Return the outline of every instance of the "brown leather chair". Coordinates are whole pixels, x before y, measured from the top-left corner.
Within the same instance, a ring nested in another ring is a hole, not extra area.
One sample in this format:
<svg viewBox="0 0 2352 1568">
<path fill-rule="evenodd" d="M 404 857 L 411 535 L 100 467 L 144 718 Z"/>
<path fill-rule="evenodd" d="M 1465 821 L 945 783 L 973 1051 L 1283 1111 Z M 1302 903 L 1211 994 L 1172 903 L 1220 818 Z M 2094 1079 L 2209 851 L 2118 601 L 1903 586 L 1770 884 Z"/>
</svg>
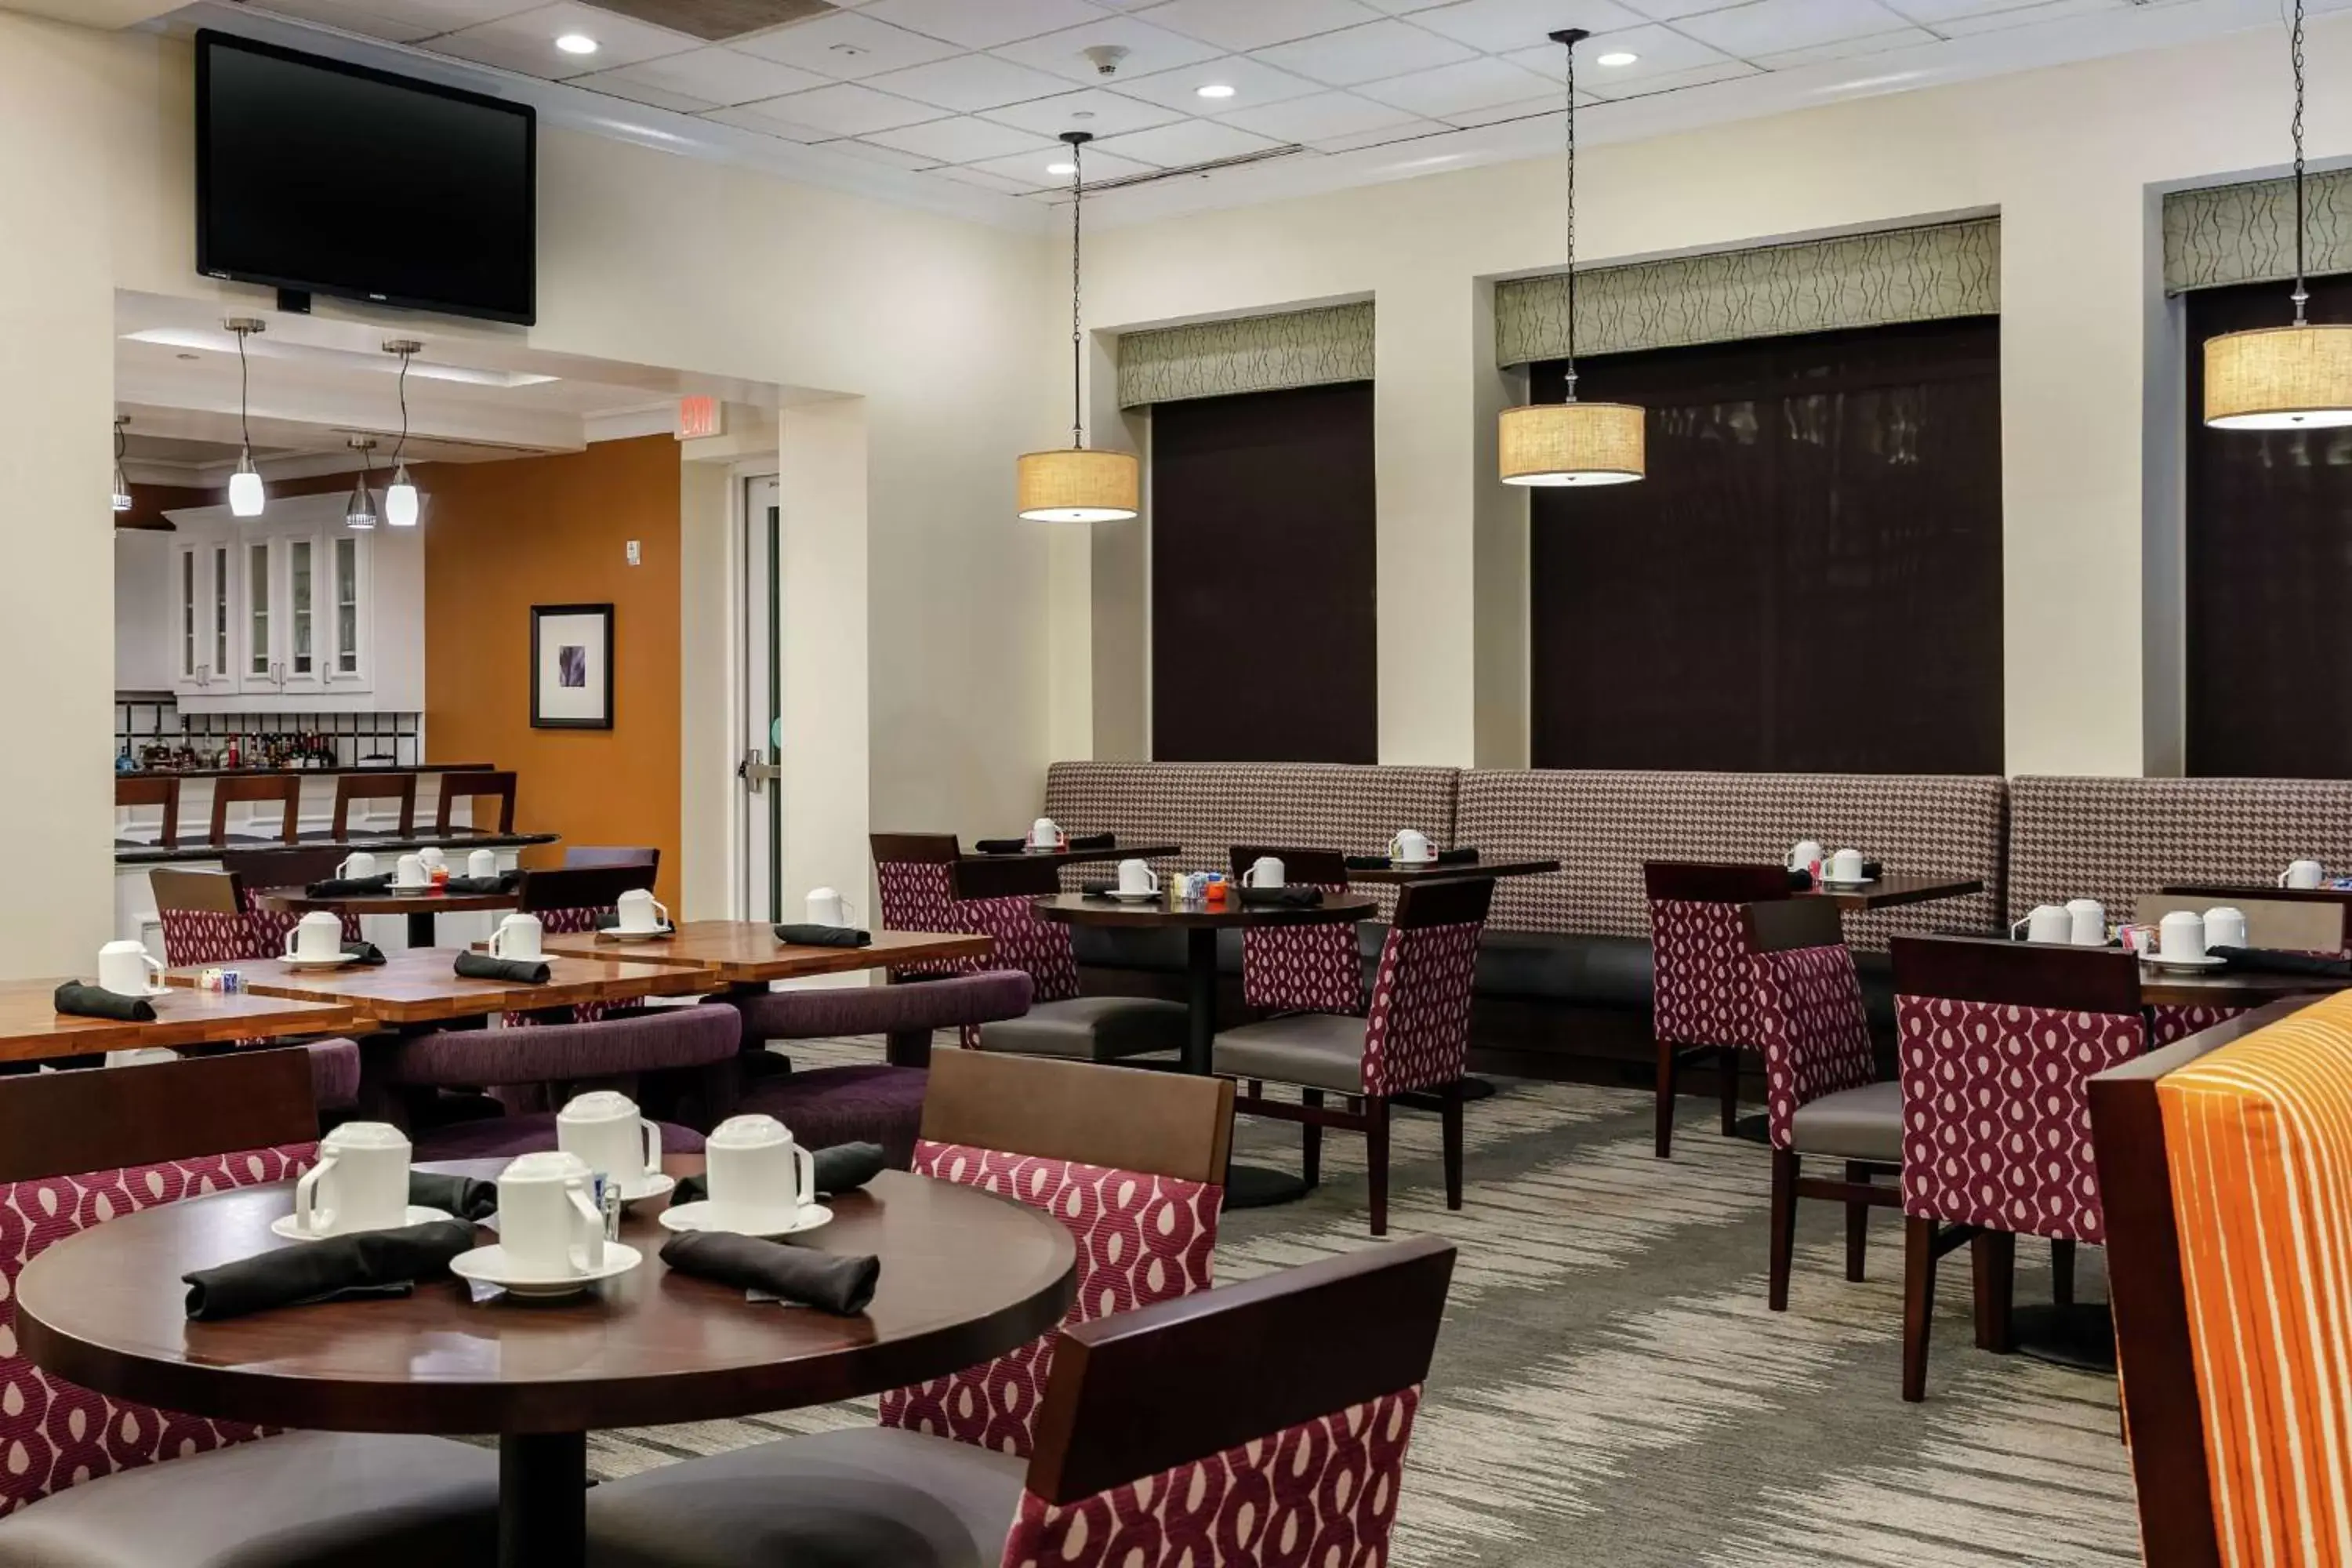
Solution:
<svg viewBox="0 0 2352 1568">
<path fill-rule="evenodd" d="M 297 844 L 301 779 L 294 773 L 246 776 L 218 776 L 213 780 L 213 802 L 208 843 L 218 848 L 233 843 L 279 842 L 289 845 Z M 227 807 L 233 804 L 279 804 L 282 815 L 279 831 L 267 839 L 241 834 L 233 837 L 226 832 Z"/>
<path fill-rule="evenodd" d="M 354 803 L 385 800 L 396 802 L 399 812 L 394 835 L 404 839 L 414 837 L 417 778 L 415 773 L 347 773 L 338 776 L 331 825 L 327 837 L 340 843 L 349 837 L 350 808 Z"/>
<path fill-rule="evenodd" d="M 447 773 L 443 775 L 435 820 L 436 836 L 447 837 L 452 832 L 453 805 L 462 798 L 472 803 L 470 831 L 509 834 L 513 831 L 517 776 L 511 770 Z M 479 802 L 486 797 L 499 802 L 495 828 L 486 827 L 479 818 Z"/>
<path fill-rule="evenodd" d="M 162 815 L 159 836 L 152 843 L 165 849 L 176 848 L 178 840 L 180 779 L 167 774 L 117 774 L 115 784 L 115 804 L 118 809 L 160 806 Z M 142 839 L 117 837 L 116 847 L 146 847 L 149 842 Z"/>
</svg>

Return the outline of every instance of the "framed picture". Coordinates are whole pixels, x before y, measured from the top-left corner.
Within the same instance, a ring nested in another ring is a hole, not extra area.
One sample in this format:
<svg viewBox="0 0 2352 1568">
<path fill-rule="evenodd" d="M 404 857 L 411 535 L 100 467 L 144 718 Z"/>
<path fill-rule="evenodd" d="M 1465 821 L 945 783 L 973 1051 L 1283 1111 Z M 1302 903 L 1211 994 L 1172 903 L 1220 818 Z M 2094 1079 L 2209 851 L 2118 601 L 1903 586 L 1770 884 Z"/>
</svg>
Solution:
<svg viewBox="0 0 2352 1568">
<path fill-rule="evenodd" d="M 606 604 L 532 606 L 530 725 L 537 728 L 612 729 L 613 721 L 614 605 Z"/>
</svg>

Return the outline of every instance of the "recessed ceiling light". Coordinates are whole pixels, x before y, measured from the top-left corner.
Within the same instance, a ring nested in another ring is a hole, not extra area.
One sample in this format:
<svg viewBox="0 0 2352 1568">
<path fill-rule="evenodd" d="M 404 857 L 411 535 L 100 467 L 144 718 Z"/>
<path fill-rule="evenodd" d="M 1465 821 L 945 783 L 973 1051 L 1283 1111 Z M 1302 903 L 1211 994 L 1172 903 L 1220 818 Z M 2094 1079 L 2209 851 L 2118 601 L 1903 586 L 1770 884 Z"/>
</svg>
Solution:
<svg viewBox="0 0 2352 1568">
<path fill-rule="evenodd" d="M 1597 63 L 1602 67 L 1620 68 L 1635 63 L 1640 57 L 1633 52 L 1622 50 L 1602 54 L 1597 57 Z"/>
<path fill-rule="evenodd" d="M 1235 95 L 1236 89 L 1230 84 L 1217 83 L 1210 83 L 1196 88 L 1196 95 L 1204 99 L 1227 99 Z"/>
<path fill-rule="evenodd" d="M 596 40 L 583 34 L 571 33 L 559 37 L 555 41 L 556 47 L 562 52 L 577 56 L 587 56 L 596 53 L 599 47 Z"/>
<path fill-rule="evenodd" d="M 1065 176 L 1076 174 L 1076 166 L 1073 163 L 1066 161 L 1051 163 L 1045 166 L 1045 172 L 1051 174 Z"/>
</svg>

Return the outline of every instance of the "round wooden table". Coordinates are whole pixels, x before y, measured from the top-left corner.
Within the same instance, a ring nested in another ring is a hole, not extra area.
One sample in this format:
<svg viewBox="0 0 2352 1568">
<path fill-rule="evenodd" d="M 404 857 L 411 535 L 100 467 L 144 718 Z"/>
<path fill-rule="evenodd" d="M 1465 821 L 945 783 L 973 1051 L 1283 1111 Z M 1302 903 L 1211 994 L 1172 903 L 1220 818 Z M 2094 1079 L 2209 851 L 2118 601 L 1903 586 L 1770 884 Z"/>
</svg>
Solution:
<svg viewBox="0 0 2352 1568">
<path fill-rule="evenodd" d="M 646 1255 L 639 1268 L 564 1301 L 473 1300 L 462 1281 L 425 1284 L 407 1298 L 328 1302 L 205 1324 L 185 1320 L 183 1274 L 280 1246 L 267 1226 L 290 1208 L 290 1184 L 244 1189 L 125 1215 L 53 1245 L 22 1272 L 16 1293 L 16 1332 L 25 1352 L 45 1371 L 107 1394 L 218 1418 L 317 1430 L 500 1435 L 500 1564 L 557 1568 L 584 1560 L 585 1434 L 594 1428 L 724 1418 L 856 1397 L 938 1377 L 1013 1350 L 1055 1327 L 1075 1292 L 1074 1242 L 1052 1216 L 968 1187 L 887 1171 L 864 1191 L 832 1200 L 835 1219 L 799 1244 L 884 1260 L 870 1309 L 855 1319 L 746 1300 L 744 1292 L 667 1270 L 656 1254 L 668 1235 L 650 1213 L 625 1216 L 621 1237 Z M 504 1161 L 432 1165 L 433 1169 L 493 1178 Z M 699 1155 L 665 1162 L 675 1173 L 699 1168 Z"/>
<path fill-rule="evenodd" d="M 272 908 L 296 912 L 320 910 L 354 915 L 404 915 L 407 921 L 407 944 L 414 949 L 437 946 L 436 918 L 440 913 L 510 910 L 520 906 L 520 891 L 492 893 L 388 890 L 384 892 L 337 897 L 311 897 L 301 888 L 264 889 L 254 894 L 257 901 Z"/>
</svg>

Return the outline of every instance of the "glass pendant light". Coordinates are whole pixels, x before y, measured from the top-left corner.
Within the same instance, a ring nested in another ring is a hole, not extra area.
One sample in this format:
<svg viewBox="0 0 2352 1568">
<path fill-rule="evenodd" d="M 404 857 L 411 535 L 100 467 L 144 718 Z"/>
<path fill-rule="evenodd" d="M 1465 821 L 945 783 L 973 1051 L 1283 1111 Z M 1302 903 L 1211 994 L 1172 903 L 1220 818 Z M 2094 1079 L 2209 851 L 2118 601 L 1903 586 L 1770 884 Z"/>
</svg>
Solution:
<svg viewBox="0 0 2352 1568">
<path fill-rule="evenodd" d="M 2295 266 L 2292 325 L 2226 333 L 2204 343 L 2204 422 L 2216 428 L 2266 430 L 2352 426 L 2352 326 L 2309 323 L 2305 317 L 2308 293 L 2305 279 L 2306 231 L 2303 121 L 2305 101 L 2305 4 L 2295 0 L 2290 38 L 2290 59 L 2294 86 L 2293 119 Z"/>
<path fill-rule="evenodd" d="M 1086 448 L 1081 389 L 1083 342 L 1080 305 L 1082 173 L 1079 166 L 1082 146 L 1094 138 L 1087 132 L 1067 132 L 1059 138 L 1070 146 L 1072 165 L 1073 403 L 1072 445 L 1068 448 L 1026 454 L 1018 458 L 1017 501 L 1020 517 L 1032 521 L 1085 522 L 1136 518 L 1139 509 L 1139 468 L 1134 454 Z"/>
<path fill-rule="evenodd" d="M 368 531 L 376 527 L 378 521 L 376 504 L 369 484 L 371 470 L 369 454 L 376 444 L 372 437 L 355 437 L 350 438 L 349 445 L 361 455 L 362 465 L 360 477 L 347 505 L 344 521 L 346 528 L 355 531 Z"/>
<path fill-rule="evenodd" d="M 1531 405 L 1506 410 L 1499 418 L 1498 441 L 1500 477 L 1507 484 L 1532 487 L 1615 484 L 1638 480 L 1645 477 L 1644 412 L 1640 406 L 1617 403 L 1583 403 L 1577 399 L 1575 226 L 1576 130 L 1575 46 L 1591 35 L 1587 29 L 1570 28 L 1550 33 L 1550 39 L 1567 47 L 1567 347 L 1564 401 L 1559 404 Z"/>
<path fill-rule="evenodd" d="M 133 502 L 123 464 L 127 444 L 125 428 L 130 422 L 129 417 L 118 416 L 114 419 L 114 461 L 111 509 L 115 513 L 129 512 L 132 508 Z"/>
<path fill-rule="evenodd" d="M 411 357 L 421 350 L 423 343 L 411 340 L 394 340 L 384 342 L 383 351 L 400 356 L 399 395 L 401 419 L 400 437 L 394 454 L 393 476 L 383 496 L 383 521 L 393 528 L 414 527 L 419 519 L 420 497 L 402 458 L 408 431 L 408 413 L 405 398 L 405 382 Z"/>
<path fill-rule="evenodd" d="M 236 335 L 240 372 L 240 412 L 241 452 L 228 486 L 228 498 L 232 514 L 241 519 L 261 516 L 266 505 L 264 484 L 252 461 L 250 447 L 248 395 L 249 386 L 246 346 L 247 335 L 266 331 L 266 321 L 252 318 L 229 318 L 225 323 L 226 329 Z"/>
</svg>

